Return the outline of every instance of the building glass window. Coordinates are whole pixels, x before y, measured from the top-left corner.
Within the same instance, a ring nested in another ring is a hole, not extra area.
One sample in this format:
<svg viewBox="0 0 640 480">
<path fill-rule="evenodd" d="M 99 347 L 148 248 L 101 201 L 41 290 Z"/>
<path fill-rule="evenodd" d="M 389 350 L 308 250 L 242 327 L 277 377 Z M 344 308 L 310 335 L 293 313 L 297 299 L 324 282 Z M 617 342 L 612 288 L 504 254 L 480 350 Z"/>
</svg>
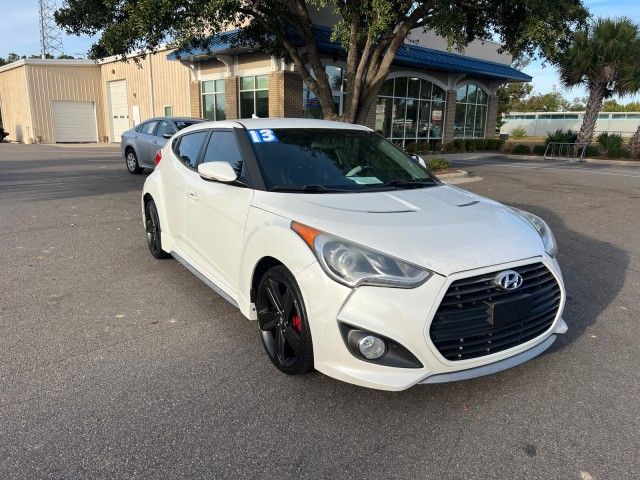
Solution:
<svg viewBox="0 0 640 480">
<path fill-rule="evenodd" d="M 487 111 L 488 95 L 483 89 L 476 85 L 472 84 L 468 84 L 457 89 L 456 98 L 457 99 L 455 112 L 454 125 L 454 138 L 485 138 L 485 133 Z"/>
<path fill-rule="evenodd" d="M 173 115 L 172 106 L 168 105 L 170 106 L 164 106 L 164 116 L 167 117 L 172 117 Z"/>
<path fill-rule="evenodd" d="M 431 82 L 415 77 L 400 77 L 386 80 L 380 90 L 377 101 L 375 127 L 376 132 L 396 143 L 407 147 L 411 144 L 418 144 L 420 149 L 432 149 L 435 143 L 441 141 L 444 120 L 445 102 L 445 91 Z"/>
<path fill-rule="evenodd" d="M 261 118 L 267 118 L 269 115 L 269 79 L 268 75 L 259 75 L 255 76 L 248 76 L 239 78 L 239 96 L 240 118 L 251 118 L 253 114 Z"/>
<path fill-rule="evenodd" d="M 225 84 L 224 80 L 210 80 L 202 82 L 202 117 L 211 120 L 226 120 L 225 107 Z"/>
<path fill-rule="evenodd" d="M 344 110 L 344 101 L 346 89 L 346 81 L 344 68 L 329 65 L 325 67 L 325 72 L 328 78 L 329 85 L 331 86 L 334 103 L 338 115 L 342 115 Z M 319 119 L 323 118 L 323 113 L 318 99 L 305 83 L 303 83 L 303 109 L 305 118 L 315 118 Z M 313 75 L 312 69 L 310 74 Z"/>
</svg>

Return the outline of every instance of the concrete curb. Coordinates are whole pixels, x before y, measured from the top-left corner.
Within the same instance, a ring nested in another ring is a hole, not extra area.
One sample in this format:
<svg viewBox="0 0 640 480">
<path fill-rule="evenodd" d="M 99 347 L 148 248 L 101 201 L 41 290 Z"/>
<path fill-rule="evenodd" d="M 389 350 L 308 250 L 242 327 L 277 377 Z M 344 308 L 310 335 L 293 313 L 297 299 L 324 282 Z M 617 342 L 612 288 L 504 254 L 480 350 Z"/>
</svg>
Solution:
<svg viewBox="0 0 640 480">
<path fill-rule="evenodd" d="M 435 174 L 438 179 L 445 181 L 456 179 L 469 177 L 469 173 L 466 171 L 462 170 L 458 170 L 455 172 L 451 172 L 439 174 L 436 172 Z"/>
</svg>

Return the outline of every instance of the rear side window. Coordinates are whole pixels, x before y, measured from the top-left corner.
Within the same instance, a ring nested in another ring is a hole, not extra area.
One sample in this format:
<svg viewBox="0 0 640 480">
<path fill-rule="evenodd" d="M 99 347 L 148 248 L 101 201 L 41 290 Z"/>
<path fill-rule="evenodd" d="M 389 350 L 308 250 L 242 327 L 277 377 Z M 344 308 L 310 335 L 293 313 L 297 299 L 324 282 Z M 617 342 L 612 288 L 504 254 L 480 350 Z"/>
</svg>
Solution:
<svg viewBox="0 0 640 480">
<path fill-rule="evenodd" d="M 200 151 L 208 134 L 208 131 L 200 131 L 198 132 L 186 134 L 181 137 L 175 148 L 175 152 L 178 157 L 187 167 L 194 169 L 197 167 L 197 163 Z"/>
<path fill-rule="evenodd" d="M 223 161 L 231 164 L 239 177 L 242 176 L 243 165 L 242 158 L 235 134 L 231 131 L 212 131 L 204 156 L 203 162 L 214 162 Z"/>
<path fill-rule="evenodd" d="M 193 121 L 179 120 L 175 120 L 174 122 L 179 130 L 181 130 L 189 126 L 193 125 L 197 123 L 201 123 L 202 122 Z"/>
<path fill-rule="evenodd" d="M 152 135 L 154 134 L 154 131 L 158 122 L 154 121 L 144 123 L 141 129 L 141 133 Z"/>
</svg>

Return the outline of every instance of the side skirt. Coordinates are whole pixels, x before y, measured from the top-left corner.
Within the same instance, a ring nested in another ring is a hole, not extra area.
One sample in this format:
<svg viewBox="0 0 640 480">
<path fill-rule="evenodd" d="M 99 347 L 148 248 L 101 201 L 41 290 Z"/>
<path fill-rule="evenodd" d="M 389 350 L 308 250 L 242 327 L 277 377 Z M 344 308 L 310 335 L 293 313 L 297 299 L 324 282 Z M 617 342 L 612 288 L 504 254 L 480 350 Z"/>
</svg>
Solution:
<svg viewBox="0 0 640 480">
<path fill-rule="evenodd" d="M 175 251 L 171 251 L 170 254 L 172 256 L 188 270 L 193 274 L 206 285 L 219 295 L 224 299 L 237 308 L 239 308 L 238 303 L 220 288 L 216 285 L 186 260 L 177 253 Z"/>
</svg>

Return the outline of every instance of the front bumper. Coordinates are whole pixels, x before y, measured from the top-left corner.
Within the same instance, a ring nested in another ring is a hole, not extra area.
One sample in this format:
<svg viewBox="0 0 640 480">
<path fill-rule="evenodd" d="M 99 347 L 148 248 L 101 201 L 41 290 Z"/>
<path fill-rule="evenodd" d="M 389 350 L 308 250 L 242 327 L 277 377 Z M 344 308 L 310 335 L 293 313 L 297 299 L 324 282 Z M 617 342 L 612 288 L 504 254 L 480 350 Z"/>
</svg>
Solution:
<svg viewBox="0 0 640 480">
<path fill-rule="evenodd" d="M 565 291 L 559 267 L 555 259 L 545 256 L 454 274 L 447 277 L 434 274 L 426 283 L 414 289 L 402 289 L 364 286 L 352 290 L 329 279 L 316 262 L 298 275 L 298 282 L 304 296 L 313 339 L 315 368 L 321 372 L 344 381 L 371 388 L 396 391 L 406 389 L 418 383 L 435 383 L 460 380 L 485 375 L 513 367 L 538 355 L 551 345 L 558 334 L 564 333 L 567 327 L 561 317 L 565 302 Z M 561 301 L 557 314 L 550 328 L 537 337 L 509 349 L 476 358 L 457 361 L 451 361 L 444 358 L 433 344 L 429 336 L 429 327 L 440 302 L 450 284 L 458 279 L 503 269 L 507 269 L 541 261 L 553 274 L 560 285 Z M 356 358 L 345 346 L 339 327 L 338 322 L 344 323 L 385 336 L 402 345 L 420 360 L 424 368 L 400 368 L 379 365 Z"/>
</svg>

